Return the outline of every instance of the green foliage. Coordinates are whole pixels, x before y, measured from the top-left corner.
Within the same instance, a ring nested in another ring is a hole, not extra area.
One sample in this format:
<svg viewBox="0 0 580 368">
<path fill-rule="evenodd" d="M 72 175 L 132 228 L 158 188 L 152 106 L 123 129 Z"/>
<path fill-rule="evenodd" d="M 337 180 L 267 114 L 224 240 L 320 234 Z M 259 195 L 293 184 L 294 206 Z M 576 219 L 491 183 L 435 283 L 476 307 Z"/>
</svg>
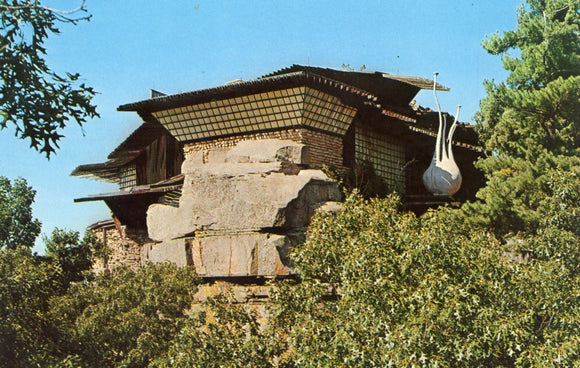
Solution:
<svg viewBox="0 0 580 368">
<path fill-rule="evenodd" d="M 167 354 L 159 358 L 152 366 L 158 367 L 271 367 L 277 364 L 277 356 L 283 352 L 283 342 L 278 336 L 274 335 L 274 331 L 265 325 L 261 326 L 258 322 L 257 311 L 252 306 L 235 304 L 229 297 L 220 296 L 207 300 L 203 305 L 203 309 L 192 314 L 174 340 Z"/>
<path fill-rule="evenodd" d="M 162 355 L 169 348 L 169 343 L 183 327 L 187 317 L 186 310 L 190 308 L 193 295 L 196 291 L 196 277 L 192 269 L 165 264 L 163 265 L 149 265 L 136 271 L 125 269 L 117 269 L 97 277 L 91 282 L 72 285 L 68 293 L 51 299 L 49 315 L 52 322 L 57 329 L 58 350 L 51 355 L 61 366 L 68 362 L 87 367 L 145 367 L 155 358 Z"/>
<path fill-rule="evenodd" d="M 25 179 L 19 178 L 12 183 L 7 178 L 0 176 L 0 249 L 6 248 L 15 249 L 20 246 L 32 248 L 36 239 L 40 233 L 41 228 L 41 224 L 39 220 L 33 218 L 31 207 L 34 201 L 36 191 L 29 187 Z"/>
<path fill-rule="evenodd" d="M 504 32 L 502 36 L 495 34 L 490 37 L 484 42 L 484 46 L 490 53 L 495 55 L 504 54 L 503 60 L 504 68 L 512 72 L 506 81 L 511 88 L 521 88 L 531 90 L 547 86 L 548 83 L 561 77 L 565 79 L 578 74 L 580 59 L 578 53 L 580 49 L 580 40 L 578 36 L 578 16 L 579 4 L 578 0 L 527 0 L 528 7 L 522 5 L 518 11 L 518 26 L 516 30 Z M 521 54 L 519 57 L 513 57 L 506 53 L 512 49 L 519 50 Z"/>
<path fill-rule="evenodd" d="M 97 240 L 92 232 L 86 232 L 82 240 L 78 232 L 74 231 L 66 231 L 61 229 L 55 228 L 50 238 L 44 237 L 47 256 L 57 263 L 61 267 L 65 283 L 82 281 L 85 277 L 84 273 L 92 268 L 92 253 L 93 249 L 98 248 Z"/>
<path fill-rule="evenodd" d="M 71 119 L 82 126 L 90 118 L 97 117 L 96 107 L 91 103 L 95 93 L 93 89 L 80 82 L 80 74 L 67 73 L 63 76 L 51 71 L 44 58 L 46 54 L 44 43 L 49 34 L 59 34 L 57 23 L 62 22 L 75 24 L 90 17 L 72 17 L 73 13 L 60 11 L 41 5 L 39 1 L 0 0 L 0 65 L 0 129 L 4 129 L 11 125 L 15 127 L 16 136 L 30 140 L 31 147 L 45 153 L 48 158 L 58 147 L 58 141 L 63 137 L 61 132 Z M 78 11 L 85 12 L 84 1 Z"/>
<path fill-rule="evenodd" d="M 498 234 L 520 233 L 535 234 L 540 233 L 544 218 L 558 216 L 558 210 L 551 202 L 558 203 L 559 188 L 551 184 L 554 175 L 564 175 L 571 181 L 564 183 L 568 188 L 579 188 L 580 159 L 578 143 L 580 136 L 580 25 L 579 19 L 580 1 L 559 0 L 537 1 L 533 0 L 519 10 L 517 29 L 500 35 L 494 34 L 483 45 L 490 53 L 503 55 L 504 68 L 510 72 L 506 82 L 497 84 L 488 80 L 485 85 L 488 95 L 481 103 L 481 110 L 476 117 L 477 125 L 485 147 L 494 154 L 478 164 L 487 176 L 488 185 L 477 194 L 481 202 L 468 205 L 463 208 L 467 220 L 489 226 Z M 563 225 L 565 230 L 580 234 L 577 227 L 573 229 L 564 224 L 551 223 L 552 227 Z M 509 50 L 515 50 L 516 57 L 510 55 Z"/>
<path fill-rule="evenodd" d="M 55 344 L 52 338 L 54 334 L 54 328 L 51 318 L 46 315 L 49 305 L 49 299 L 61 291 L 61 271 L 58 265 L 36 256 L 32 255 L 28 249 L 22 247 L 14 249 L 8 248 L 0 249 L 0 367 L 36 367 L 54 350 Z"/>
<path fill-rule="evenodd" d="M 49 257 L 38 257 L 22 246 L 17 249 L 0 249 L 0 335 L 0 366 L 5 367 L 146 367 L 151 360 L 164 354 L 172 340 L 182 328 L 188 316 L 185 311 L 190 308 L 197 281 L 193 270 L 172 265 L 151 265 L 134 272 L 127 269 L 117 269 L 110 273 L 97 276 L 92 280 L 69 284 L 59 261 Z M 63 232 L 58 235 L 71 235 Z"/>
<path fill-rule="evenodd" d="M 323 165 L 323 170 L 326 175 L 337 183 L 343 192 L 349 192 L 356 190 L 366 198 L 377 197 L 384 197 L 393 192 L 402 192 L 402 188 L 395 188 L 389 187 L 381 177 L 377 175 L 372 163 L 367 161 L 356 162 L 352 167 L 344 169 L 338 168 L 332 165 Z"/>
<path fill-rule="evenodd" d="M 168 265 L 149 265 L 136 271 L 120 269 L 65 286 L 64 267 L 76 253 L 67 250 L 80 245 L 78 234 L 56 230 L 50 242 L 49 257 L 33 256 L 27 248 L 0 249 L 0 365 L 19 367 L 45 366 L 64 367 L 204 367 L 211 366 L 240 367 L 356 366 L 553 367 L 573 366 L 579 362 L 580 338 L 577 333 L 580 326 L 580 255 L 572 233 L 561 228 L 578 226 L 575 205 L 579 190 L 561 185 L 569 180 L 569 173 L 553 173 L 551 184 L 557 189 L 559 202 L 547 201 L 545 213 L 552 213 L 552 205 L 564 210 L 559 217 L 541 218 L 542 233 L 519 239 L 509 251 L 531 250 L 536 257 L 527 263 L 512 261 L 501 242 L 485 230 L 465 223 L 460 213 L 444 208 L 419 217 L 399 211 L 398 197 L 366 200 L 359 195 L 347 196 L 344 210 L 334 215 L 318 214 L 313 220 L 304 245 L 296 248 L 292 257 L 302 280 L 277 282 L 268 321 L 260 319 L 254 308 L 237 304 L 224 297 L 209 299 L 203 306 L 191 309 L 197 282 L 193 269 Z"/>
<path fill-rule="evenodd" d="M 519 263 L 507 259 L 501 243 L 491 234 L 482 229 L 464 225 L 461 218 L 448 209 L 429 212 L 421 218 L 397 210 L 399 203 L 396 197 L 366 201 L 357 195 L 346 199 L 345 209 L 334 216 L 318 216 L 312 222 L 305 245 L 296 250 L 294 261 L 301 276 L 302 282 L 283 286 L 277 296 L 273 320 L 279 328 L 288 331 L 289 353 L 286 360 L 297 366 L 361 366 L 452 366 L 456 367 L 529 366 L 571 366 L 578 363 L 580 315 L 580 282 L 577 270 L 578 252 L 566 254 L 576 258 L 550 257 L 560 250 L 573 248 L 554 236 L 550 245 L 551 254 L 541 260 Z"/>
</svg>

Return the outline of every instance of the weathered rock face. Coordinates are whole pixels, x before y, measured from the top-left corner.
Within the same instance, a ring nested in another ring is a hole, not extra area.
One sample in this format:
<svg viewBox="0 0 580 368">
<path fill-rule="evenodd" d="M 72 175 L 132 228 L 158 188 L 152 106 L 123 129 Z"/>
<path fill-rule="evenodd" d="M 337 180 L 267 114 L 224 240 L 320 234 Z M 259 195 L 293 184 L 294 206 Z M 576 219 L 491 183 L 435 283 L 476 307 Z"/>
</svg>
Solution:
<svg viewBox="0 0 580 368">
<path fill-rule="evenodd" d="M 228 151 L 222 151 L 211 154 L 193 153 L 187 157 L 182 167 L 185 179 L 178 208 L 157 204 L 150 206 L 147 215 L 149 237 L 159 243 L 144 251 L 143 260 L 152 262 L 171 261 L 181 265 L 193 264 L 200 275 L 217 276 L 281 275 L 291 272 L 285 256 L 291 246 L 295 245 L 308 224 L 315 210 L 327 202 L 340 200 L 340 193 L 336 185 L 319 170 L 301 169 L 308 163 L 308 153 L 305 146 L 292 141 L 274 140 L 243 141 Z"/>
<path fill-rule="evenodd" d="M 308 152 L 306 146 L 291 141 L 285 140 L 270 139 L 257 141 L 255 140 L 241 141 L 235 147 L 228 151 L 225 158 L 225 162 L 236 163 L 259 162 L 257 163 L 278 162 L 291 162 L 295 164 L 309 164 Z"/>
<path fill-rule="evenodd" d="M 340 195 L 334 183 L 323 177 L 321 172 L 316 170 L 303 170 L 297 175 L 287 175 L 277 172 L 248 173 L 231 177 L 215 171 L 203 170 L 199 173 L 187 175 L 182 192 L 179 208 L 156 204 L 151 206 L 148 211 L 148 221 L 149 237 L 158 241 L 180 237 L 202 230 L 259 230 L 265 228 L 279 228 L 285 230 L 306 227 L 314 211 L 314 206 L 329 200 L 338 200 Z M 220 172 L 226 168 L 218 168 Z M 214 167 L 218 164 L 210 164 Z"/>
<path fill-rule="evenodd" d="M 187 239 L 181 238 L 179 239 L 171 239 L 157 244 L 151 243 L 143 246 L 141 254 L 141 259 L 145 262 L 159 263 L 170 262 L 177 264 L 179 266 L 187 266 L 192 264 L 191 256 L 189 250 Z"/>
</svg>

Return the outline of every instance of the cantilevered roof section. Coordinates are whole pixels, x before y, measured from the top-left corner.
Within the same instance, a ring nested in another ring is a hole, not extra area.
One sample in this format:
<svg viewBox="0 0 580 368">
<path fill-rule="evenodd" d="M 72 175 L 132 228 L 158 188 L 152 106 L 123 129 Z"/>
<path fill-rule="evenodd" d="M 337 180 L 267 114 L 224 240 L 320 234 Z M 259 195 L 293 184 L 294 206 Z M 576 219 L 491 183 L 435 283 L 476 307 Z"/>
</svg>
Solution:
<svg viewBox="0 0 580 368">
<path fill-rule="evenodd" d="M 127 225 L 137 227 L 146 227 L 146 211 L 152 203 L 162 203 L 170 205 L 175 205 L 171 202 L 177 201 L 181 194 L 181 190 L 184 180 L 184 176 L 180 174 L 171 178 L 152 184 L 134 187 L 129 190 L 110 193 L 97 194 L 81 198 L 74 199 L 74 202 L 104 201 L 121 223 Z"/>
<path fill-rule="evenodd" d="M 263 77 L 264 78 L 298 72 L 305 72 L 312 73 L 350 85 L 354 86 L 373 94 L 378 98 L 378 102 L 386 106 L 391 105 L 406 107 L 421 89 L 427 89 L 432 90 L 434 85 L 434 81 L 429 79 L 413 76 L 394 75 L 377 71 L 373 72 L 365 71 L 352 71 L 299 65 L 294 65 L 269 74 Z M 437 83 L 437 90 L 442 91 L 449 91 L 448 87 Z"/>
<path fill-rule="evenodd" d="M 86 164 L 76 167 L 70 175 L 77 176 L 114 183 L 119 183 L 120 177 L 120 171 L 122 167 L 128 164 L 135 159 L 142 153 L 144 149 L 156 139 L 165 134 L 169 135 L 166 129 L 159 123 L 152 121 L 146 121 L 108 155 L 108 161 L 102 163 L 90 164 Z"/>
<path fill-rule="evenodd" d="M 70 176 L 76 176 L 118 184 L 120 180 L 120 168 L 126 165 L 139 156 L 142 151 L 134 151 L 130 152 L 125 152 L 122 157 L 116 157 L 102 163 L 89 164 L 79 165 L 71 172 Z"/>
<path fill-rule="evenodd" d="M 332 134 L 343 135 L 351 124 L 358 110 L 363 107 L 373 109 L 389 117 L 407 123 L 415 123 L 416 113 L 408 106 L 411 100 L 420 89 L 419 80 L 413 77 L 414 84 L 384 77 L 383 74 L 333 71 L 328 69 L 294 66 L 287 70 L 283 70 L 252 81 L 233 83 L 213 88 L 159 97 L 120 106 L 118 111 L 136 111 L 145 119 L 153 119 L 160 122 L 180 143 L 263 131 L 305 127 L 324 131 Z"/>
<path fill-rule="evenodd" d="M 122 105 L 118 107 L 118 111 L 131 111 L 148 112 L 222 99 L 257 93 L 269 90 L 291 87 L 307 84 L 312 87 L 324 86 L 336 93 L 340 93 L 343 98 L 349 96 L 360 101 L 368 100 L 378 102 L 379 97 L 396 96 L 390 101 L 380 101 L 386 107 L 391 106 L 402 106 L 406 108 L 418 91 L 422 89 L 432 89 L 434 81 L 420 77 L 392 75 L 380 72 L 362 72 L 346 71 L 297 65 L 292 66 L 250 81 L 241 81 L 211 88 L 170 95 L 164 95 L 149 99 Z M 448 91 L 448 87 L 437 83 L 437 90 Z"/>
</svg>

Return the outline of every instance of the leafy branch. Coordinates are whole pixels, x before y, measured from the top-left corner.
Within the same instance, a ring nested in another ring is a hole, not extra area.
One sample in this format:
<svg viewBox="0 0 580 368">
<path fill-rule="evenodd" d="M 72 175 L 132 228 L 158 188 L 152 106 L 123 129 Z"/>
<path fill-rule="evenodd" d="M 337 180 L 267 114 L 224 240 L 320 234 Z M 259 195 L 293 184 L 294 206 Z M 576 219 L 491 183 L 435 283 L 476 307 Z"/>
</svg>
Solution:
<svg viewBox="0 0 580 368">
<path fill-rule="evenodd" d="M 49 34 L 60 34 L 57 23 L 69 23 L 75 25 L 81 21 L 89 21 L 92 16 L 78 13 L 88 13 L 83 0 L 78 8 L 70 10 L 60 10 L 41 5 L 39 1 L 0 0 L 0 63 L 3 67 L 0 71 L 0 129 L 5 129 L 9 126 L 13 126 L 17 137 L 30 140 L 30 147 L 46 154 L 47 159 L 59 147 L 58 142 L 64 136 L 60 133 L 72 119 L 81 127 L 90 118 L 98 117 L 96 106 L 92 104 L 92 99 L 96 93 L 93 89 L 80 82 L 80 74 L 68 72 L 63 76 L 51 70 L 45 60 L 46 51 L 44 43 Z"/>
</svg>

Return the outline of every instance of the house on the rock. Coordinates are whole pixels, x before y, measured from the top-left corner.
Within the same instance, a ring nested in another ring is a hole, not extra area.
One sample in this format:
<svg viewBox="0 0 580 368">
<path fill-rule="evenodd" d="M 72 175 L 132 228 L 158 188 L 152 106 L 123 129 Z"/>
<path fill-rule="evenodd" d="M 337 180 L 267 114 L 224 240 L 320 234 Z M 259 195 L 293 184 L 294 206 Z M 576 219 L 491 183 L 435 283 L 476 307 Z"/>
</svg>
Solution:
<svg viewBox="0 0 580 368">
<path fill-rule="evenodd" d="M 150 99 L 120 106 L 117 110 L 138 112 L 143 124 L 109 155 L 107 162 L 78 166 L 72 174 L 118 183 L 121 191 L 80 198 L 76 202 L 103 200 L 111 210 L 113 219 L 94 224 L 91 228 L 111 250 L 111 254 L 100 266 L 106 269 L 122 263 L 136 268 L 144 262 L 173 262 L 194 267 L 202 277 L 243 277 L 284 275 L 293 273 L 286 257 L 288 250 L 303 240 L 305 229 L 315 210 L 335 207 L 342 196 L 336 185 L 320 170 L 325 166 L 344 171 L 355 169 L 365 162 L 386 187 L 399 190 L 408 208 L 417 211 L 444 203 L 456 204 L 473 197 L 482 179 L 472 164 L 481 154 L 476 135 L 471 126 L 462 124 L 457 128 L 453 148 L 457 162 L 463 174 L 463 186 L 453 199 L 431 196 L 424 188 L 420 177 L 431 162 L 438 122 L 437 112 L 413 106 L 412 100 L 421 89 L 433 89 L 433 81 L 424 78 L 364 72 L 345 71 L 296 65 L 251 81 L 239 81 L 213 88 L 172 95 L 154 93 Z M 449 90 L 441 85 L 437 85 L 437 90 Z"/>
</svg>

